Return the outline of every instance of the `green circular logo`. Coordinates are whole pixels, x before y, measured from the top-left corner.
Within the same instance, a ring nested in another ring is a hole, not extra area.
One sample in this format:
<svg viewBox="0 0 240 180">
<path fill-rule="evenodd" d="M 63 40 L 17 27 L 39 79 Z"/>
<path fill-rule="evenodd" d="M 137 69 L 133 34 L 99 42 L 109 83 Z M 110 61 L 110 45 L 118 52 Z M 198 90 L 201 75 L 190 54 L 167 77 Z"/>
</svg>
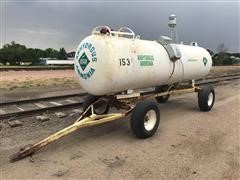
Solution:
<svg viewBox="0 0 240 180">
<path fill-rule="evenodd" d="M 87 42 L 81 45 L 78 50 L 77 50 L 75 59 L 76 59 L 78 63 L 75 64 L 75 67 L 78 74 L 81 78 L 85 79 L 85 80 L 90 78 L 94 75 L 95 69 L 89 65 L 91 61 L 92 62 L 94 63 L 97 62 L 97 55 L 95 49 L 95 48 L 91 43 L 87 43 Z"/>
</svg>

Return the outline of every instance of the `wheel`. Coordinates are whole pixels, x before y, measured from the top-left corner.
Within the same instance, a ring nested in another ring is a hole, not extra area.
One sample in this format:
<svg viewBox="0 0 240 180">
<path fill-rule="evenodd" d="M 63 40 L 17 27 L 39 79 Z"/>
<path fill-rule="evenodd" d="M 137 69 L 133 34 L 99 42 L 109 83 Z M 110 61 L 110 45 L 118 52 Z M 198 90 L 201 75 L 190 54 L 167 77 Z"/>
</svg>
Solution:
<svg viewBox="0 0 240 180">
<path fill-rule="evenodd" d="M 166 103 L 168 100 L 170 96 L 169 93 L 168 95 L 160 96 L 156 97 L 155 99 L 156 99 L 158 103 Z M 163 86 L 159 86 L 155 87 L 155 93 L 160 93 L 166 91 L 167 91 L 168 87 L 169 86 L 164 85 Z"/>
<path fill-rule="evenodd" d="M 87 95 L 83 104 L 83 111 L 87 111 L 86 110 L 89 106 L 95 102 L 99 100 L 99 103 L 94 104 L 94 113 L 100 115 L 108 113 L 110 107 L 108 103 L 106 101 L 102 100 L 100 100 L 99 99 L 99 97 L 95 96 L 88 94 L 90 95 Z M 90 110 L 86 115 L 90 115 L 91 114 Z"/>
<path fill-rule="evenodd" d="M 130 122 L 131 124 L 131 128 L 133 132 L 137 137 L 142 138 L 148 138 L 154 135 L 156 131 L 158 128 L 160 121 L 160 112 L 158 106 L 156 102 L 148 101 L 144 101 L 137 103 L 137 104 L 134 108 L 132 113 Z"/>
<path fill-rule="evenodd" d="M 156 97 L 155 99 L 156 99 L 158 103 L 166 103 L 168 100 L 170 96 L 169 93 L 168 95 L 160 96 Z"/>
<path fill-rule="evenodd" d="M 210 111 L 214 104 L 215 98 L 215 94 L 214 90 L 212 86 L 204 86 L 203 89 L 202 87 L 198 93 L 198 104 L 201 111 Z"/>
</svg>

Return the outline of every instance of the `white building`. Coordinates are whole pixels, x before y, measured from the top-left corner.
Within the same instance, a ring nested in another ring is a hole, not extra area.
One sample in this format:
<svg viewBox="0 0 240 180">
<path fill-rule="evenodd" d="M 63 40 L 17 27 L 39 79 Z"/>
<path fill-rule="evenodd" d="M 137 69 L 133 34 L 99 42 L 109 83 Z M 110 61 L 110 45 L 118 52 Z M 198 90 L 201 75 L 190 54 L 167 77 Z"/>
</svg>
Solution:
<svg viewBox="0 0 240 180">
<path fill-rule="evenodd" d="M 68 60 L 62 60 L 50 58 L 40 58 L 41 64 L 52 66 L 50 65 L 74 65 L 74 58 L 68 58 Z"/>
</svg>

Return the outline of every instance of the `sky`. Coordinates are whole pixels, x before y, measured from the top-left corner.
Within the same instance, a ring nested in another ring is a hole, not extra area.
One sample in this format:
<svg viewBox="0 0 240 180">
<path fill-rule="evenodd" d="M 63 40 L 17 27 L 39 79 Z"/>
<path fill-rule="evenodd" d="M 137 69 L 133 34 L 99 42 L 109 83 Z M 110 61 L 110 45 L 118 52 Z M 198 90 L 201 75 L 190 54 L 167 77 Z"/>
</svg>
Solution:
<svg viewBox="0 0 240 180">
<path fill-rule="evenodd" d="M 75 51 L 78 45 L 86 36 L 90 35 L 93 28 L 100 25 L 107 25 L 114 29 L 117 29 L 123 26 L 127 26 L 132 29 L 135 33 L 141 36 L 141 39 L 156 40 L 162 35 L 170 35 L 170 30 L 168 26 L 168 16 L 174 13 L 177 17 L 177 28 L 179 40 L 184 42 L 184 44 L 188 44 L 193 41 L 198 42 L 199 46 L 210 49 L 216 52 L 217 46 L 223 42 L 230 52 L 240 52 L 240 1 L 186 1 L 181 0 L 167 1 L 148 0 L 142 1 L 138 0 L 132 1 L 100 1 L 54 0 L 0 0 L 1 30 L 1 46 L 6 43 L 13 41 L 30 47 L 43 49 L 50 48 L 58 49 L 64 46 L 67 51 Z"/>
</svg>

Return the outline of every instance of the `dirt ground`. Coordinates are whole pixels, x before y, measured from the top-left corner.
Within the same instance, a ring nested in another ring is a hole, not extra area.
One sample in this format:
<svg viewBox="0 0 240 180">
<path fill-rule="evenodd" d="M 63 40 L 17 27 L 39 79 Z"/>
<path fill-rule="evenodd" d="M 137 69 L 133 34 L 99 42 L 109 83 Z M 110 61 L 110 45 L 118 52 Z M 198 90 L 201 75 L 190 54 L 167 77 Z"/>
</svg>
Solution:
<svg viewBox="0 0 240 180">
<path fill-rule="evenodd" d="M 72 93 L 82 92 L 79 84 L 76 78 L 73 70 L 45 70 L 41 71 L 4 71 L 0 72 L 0 102 L 7 101 L 11 101 L 23 99 L 43 97 L 50 96 Z"/>
<path fill-rule="evenodd" d="M 0 72 L 1 78 L 0 76 L 1 89 L 2 91 L 15 90 L 30 88 L 37 88 L 56 87 L 72 87 L 78 85 L 79 85 L 77 80 L 75 76 L 74 70 L 46 70 L 38 71 L 40 70 L 34 71 L 4 71 Z"/>
<path fill-rule="evenodd" d="M 240 66 L 213 66 L 210 72 L 210 75 L 218 74 L 231 73 L 236 73 L 238 72 L 239 74 L 240 70 Z"/>
<path fill-rule="evenodd" d="M 56 118 L 53 114 L 49 114 L 52 120 L 41 123 L 33 117 L 21 119 L 23 126 L 14 128 L 9 128 L 7 123 L 2 123 L 0 133 L 0 179 L 101 179 L 216 179 L 239 179 L 239 124 L 240 116 L 239 112 L 240 106 L 240 89 L 239 81 L 235 80 L 230 83 L 220 85 L 215 88 L 216 94 L 216 100 L 213 109 L 209 112 L 201 112 L 198 110 L 196 94 L 190 94 L 171 98 L 166 104 L 160 104 L 161 118 L 160 126 L 156 134 L 151 138 L 143 140 L 137 139 L 132 133 L 129 124 L 129 118 L 116 121 L 106 124 L 79 130 L 48 146 L 34 154 L 32 158 L 27 158 L 14 163 L 10 163 L 8 157 L 22 146 L 33 143 L 72 123 L 77 117 L 67 117 L 60 119 Z"/>
</svg>

